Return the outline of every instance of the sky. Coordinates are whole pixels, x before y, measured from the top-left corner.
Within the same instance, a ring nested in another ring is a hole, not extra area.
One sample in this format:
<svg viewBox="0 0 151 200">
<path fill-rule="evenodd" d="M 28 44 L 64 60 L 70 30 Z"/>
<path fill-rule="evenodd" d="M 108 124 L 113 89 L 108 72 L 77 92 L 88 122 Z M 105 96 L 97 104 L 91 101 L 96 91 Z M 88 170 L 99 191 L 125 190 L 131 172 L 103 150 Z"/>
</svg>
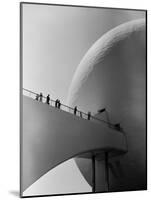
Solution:
<svg viewBox="0 0 151 200">
<path fill-rule="evenodd" d="M 25 4 L 23 6 L 23 19 L 22 23 L 23 27 L 23 39 L 22 43 L 23 53 L 23 87 L 38 93 L 43 92 L 44 95 L 50 94 L 50 98 L 55 99 L 59 98 L 62 103 L 66 103 L 69 88 L 75 71 L 81 60 L 93 43 L 109 30 L 125 22 L 136 19 L 143 18 L 144 16 L 144 12 L 128 10 L 86 8 L 45 5 Z M 35 192 L 41 188 L 41 192 L 49 193 L 50 189 L 49 186 L 57 181 L 59 176 L 67 171 L 70 178 L 70 180 L 63 179 L 62 185 L 71 185 L 73 181 L 82 189 L 89 191 L 90 189 L 88 185 L 83 186 L 83 177 L 80 181 L 79 174 L 75 175 L 76 167 L 72 159 L 66 165 L 60 166 L 55 171 L 49 172 L 40 180 L 40 184 L 34 188 L 29 188 L 29 193 Z M 48 188 L 45 186 L 49 184 Z M 42 190 L 43 187 L 46 190 Z M 58 192 L 59 194 L 59 187 Z"/>
<path fill-rule="evenodd" d="M 70 85 L 75 71 L 82 58 L 93 43 L 109 30 L 120 24 L 121 24 L 127 21 L 144 17 L 144 12 L 112 9 L 97 9 L 73 7 L 45 5 L 25 4 L 23 6 L 23 87 L 39 93 L 42 92 L 45 96 L 49 93 L 52 99 L 60 98 L 61 102 L 66 103 L 68 91 Z"/>
</svg>

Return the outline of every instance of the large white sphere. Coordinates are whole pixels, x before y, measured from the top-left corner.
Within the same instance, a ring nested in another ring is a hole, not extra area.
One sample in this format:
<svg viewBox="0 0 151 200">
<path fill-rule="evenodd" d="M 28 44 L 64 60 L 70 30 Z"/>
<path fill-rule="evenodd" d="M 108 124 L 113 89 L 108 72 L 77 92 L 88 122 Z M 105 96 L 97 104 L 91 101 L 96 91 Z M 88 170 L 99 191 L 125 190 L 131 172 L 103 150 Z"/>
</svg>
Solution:
<svg viewBox="0 0 151 200">
<path fill-rule="evenodd" d="M 125 23 L 115 28 L 108 32 L 97 41 L 94 44 L 88 51 L 80 63 L 74 75 L 68 96 L 68 103 L 71 107 L 77 105 L 78 108 L 86 112 L 90 111 L 97 114 L 97 110 L 106 107 L 110 116 L 110 120 L 114 123 L 120 122 L 126 133 L 128 141 L 128 153 L 118 158 L 111 160 L 109 164 L 110 168 L 109 174 L 110 190 L 115 191 L 119 190 L 144 189 L 146 188 L 146 40 L 146 36 L 145 19 L 140 19 Z M 77 163 L 81 171 L 90 184 L 91 184 L 89 172 L 84 169 L 90 169 L 90 162 L 77 159 Z M 106 190 L 101 187 L 104 183 L 98 177 L 97 191 L 101 191 Z M 97 166 L 98 170 L 98 174 L 101 178 L 103 171 L 101 165 L 99 162 Z"/>
</svg>

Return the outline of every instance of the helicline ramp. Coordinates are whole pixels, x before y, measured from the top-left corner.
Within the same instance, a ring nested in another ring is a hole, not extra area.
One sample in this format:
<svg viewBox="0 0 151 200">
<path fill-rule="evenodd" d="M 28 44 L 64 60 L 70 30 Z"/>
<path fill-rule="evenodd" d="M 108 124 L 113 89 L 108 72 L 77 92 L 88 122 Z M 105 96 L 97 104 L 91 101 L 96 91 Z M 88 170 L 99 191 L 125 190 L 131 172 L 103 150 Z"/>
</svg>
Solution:
<svg viewBox="0 0 151 200">
<path fill-rule="evenodd" d="M 125 153 L 127 149 L 125 137 L 121 132 L 114 130 L 102 123 L 97 123 L 93 121 L 89 120 L 83 119 L 70 113 L 64 111 L 43 103 L 37 101 L 23 95 L 23 123 L 21 137 L 21 141 L 22 145 L 21 150 L 21 193 L 23 192 L 36 181 L 47 172 L 63 162 L 67 160 L 76 156 L 82 155 L 89 152 L 91 153 L 96 152 L 114 152 L 114 154 Z"/>
</svg>

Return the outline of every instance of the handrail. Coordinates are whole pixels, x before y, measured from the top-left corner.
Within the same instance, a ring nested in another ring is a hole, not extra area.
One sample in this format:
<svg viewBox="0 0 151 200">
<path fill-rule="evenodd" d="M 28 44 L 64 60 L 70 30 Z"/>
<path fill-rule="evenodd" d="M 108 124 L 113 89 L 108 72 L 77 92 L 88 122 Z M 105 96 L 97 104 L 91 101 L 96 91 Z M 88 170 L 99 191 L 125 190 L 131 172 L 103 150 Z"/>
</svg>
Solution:
<svg viewBox="0 0 151 200">
<path fill-rule="evenodd" d="M 102 119 L 99 119 L 93 116 L 91 116 L 91 119 L 98 120 L 96 121 L 102 122 L 106 124 L 111 128 L 116 129 L 114 125 L 114 124 L 111 123 Z M 88 117 L 88 114 L 84 112 L 77 109 L 77 113 L 79 113 L 81 117 L 81 114 L 83 119 L 83 115 L 84 115 Z M 23 88 L 23 90 L 30 93 L 30 94 L 39 95 L 39 94 L 28 89 Z M 61 103 L 61 108 L 62 106 L 69 109 L 70 109 L 69 111 L 69 113 L 71 109 L 73 112 L 74 110 L 74 108 L 73 108 Z M 51 99 L 50 98 L 50 102 L 57 102 L 55 100 Z M 43 95 L 42 98 L 46 99 L 46 96 Z"/>
</svg>

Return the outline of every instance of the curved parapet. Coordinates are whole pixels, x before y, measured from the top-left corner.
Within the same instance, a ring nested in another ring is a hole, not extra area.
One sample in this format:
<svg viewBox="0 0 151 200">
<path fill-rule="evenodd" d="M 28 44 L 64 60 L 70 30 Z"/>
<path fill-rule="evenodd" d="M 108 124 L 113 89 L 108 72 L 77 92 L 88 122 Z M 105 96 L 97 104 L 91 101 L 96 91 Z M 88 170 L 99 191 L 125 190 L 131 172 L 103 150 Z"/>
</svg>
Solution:
<svg viewBox="0 0 151 200">
<path fill-rule="evenodd" d="M 109 128 L 104 124 L 99 124 L 92 121 L 86 120 L 69 113 L 40 102 L 34 100 L 30 98 L 23 96 L 23 122 L 22 139 L 22 145 L 21 178 L 22 192 L 26 190 L 33 183 L 47 172 L 58 165 L 67 160 L 78 155 L 89 152 L 108 151 L 113 151 L 119 153 L 123 153 L 127 151 L 126 147 L 126 143 L 124 135 L 117 131 Z"/>
</svg>

